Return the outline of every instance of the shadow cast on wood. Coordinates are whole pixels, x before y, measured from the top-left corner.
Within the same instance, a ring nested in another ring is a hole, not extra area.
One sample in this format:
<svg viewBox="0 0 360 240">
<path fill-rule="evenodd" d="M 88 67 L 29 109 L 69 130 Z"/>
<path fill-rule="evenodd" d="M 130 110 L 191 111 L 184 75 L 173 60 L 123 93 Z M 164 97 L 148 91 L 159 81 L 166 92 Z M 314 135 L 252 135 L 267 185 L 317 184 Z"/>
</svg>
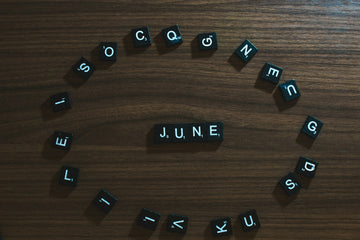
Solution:
<svg viewBox="0 0 360 240">
<path fill-rule="evenodd" d="M 211 232 L 211 227 L 210 223 L 208 223 L 204 232 L 204 238 L 205 240 L 210 239 L 214 238 L 213 237 L 212 230 Z"/>
<path fill-rule="evenodd" d="M 49 121 L 54 119 L 59 118 L 64 115 L 69 111 L 69 109 L 60 111 L 58 112 L 54 112 L 51 105 L 50 100 L 48 97 L 45 102 L 42 103 L 40 107 L 41 115 L 43 121 Z"/>
<path fill-rule="evenodd" d="M 204 238 L 205 240 L 212 239 L 216 238 L 216 236 L 215 238 L 212 232 L 211 225 L 211 223 L 208 223 L 206 228 L 204 232 Z M 230 236 L 222 236 L 218 238 L 220 238 L 220 239 L 224 240 L 228 240 L 232 237 Z"/>
<path fill-rule="evenodd" d="M 297 176 L 296 177 L 301 184 L 303 188 L 308 189 L 310 186 L 312 179 L 313 178 L 311 178 L 297 174 Z M 293 171 L 296 172 L 296 169 Z"/>
<path fill-rule="evenodd" d="M 193 59 L 198 58 L 210 58 L 216 51 L 216 49 L 206 50 L 200 50 L 199 48 L 198 37 L 196 36 L 191 42 L 191 55 Z"/>
<path fill-rule="evenodd" d="M 161 225 L 160 230 L 159 240 L 166 240 L 170 239 L 179 240 L 184 239 L 182 238 L 186 235 L 182 233 L 175 233 L 167 231 L 167 221 L 166 221 Z"/>
<path fill-rule="evenodd" d="M 131 31 L 126 35 L 124 36 L 123 40 L 123 44 L 125 51 L 126 56 L 129 56 L 139 54 L 145 52 L 148 48 L 148 46 L 140 47 L 135 47 L 134 45 L 134 41 L 132 36 L 132 32 Z"/>
<path fill-rule="evenodd" d="M 130 230 L 129 235 L 128 234 L 129 239 L 141 240 L 145 240 L 149 239 L 152 235 L 154 231 L 151 230 L 138 225 L 137 222 L 138 216 L 133 223 Z"/>
<path fill-rule="evenodd" d="M 267 93 L 272 93 L 276 87 L 278 85 L 261 78 L 262 74 L 263 68 L 259 73 L 256 80 L 254 87 Z"/>
<path fill-rule="evenodd" d="M 98 45 L 91 51 L 90 56 L 91 54 L 91 62 L 96 66 L 96 70 L 105 70 L 110 68 L 115 62 L 113 61 L 105 61 L 100 59 L 100 45 Z M 117 51 L 116 54 L 118 54 Z"/>
<path fill-rule="evenodd" d="M 202 142 L 180 143 L 162 143 L 156 144 L 154 141 L 154 128 L 152 128 L 148 133 L 146 136 L 146 143 L 147 153 L 169 153 L 190 152 L 199 152 L 216 151 L 220 146 L 222 142 Z"/>
<path fill-rule="evenodd" d="M 233 66 L 236 70 L 240 72 L 246 65 L 246 63 L 245 63 L 234 53 L 229 57 L 228 62 L 229 64 Z"/>
<path fill-rule="evenodd" d="M 310 148 L 311 148 L 313 144 L 315 139 L 312 138 L 305 134 L 306 133 L 300 132 L 297 137 L 296 142 L 301 145 L 309 149 Z"/>
<path fill-rule="evenodd" d="M 243 240 L 250 240 L 255 239 L 256 235 L 257 235 L 258 229 L 254 229 L 256 230 L 246 232 L 242 230 L 241 223 L 239 218 L 238 216 L 234 222 L 233 232 L 236 239 Z"/>
<path fill-rule="evenodd" d="M 78 74 L 74 72 L 73 67 L 72 65 L 71 67 L 68 71 L 64 76 L 63 78 L 65 82 L 73 87 L 73 88 L 77 89 L 81 87 L 81 86 L 87 82 L 88 81 L 84 79 L 78 75 Z"/>
<path fill-rule="evenodd" d="M 68 151 L 60 149 L 58 149 L 52 146 L 53 142 L 53 136 L 49 136 L 44 143 L 42 151 L 42 157 L 48 160 L 58 160 L 58 161 L 65 157 L 65 156 L 68 152 Z"/>
<path fill-rule="evenodd" d="M 84 212 L 84 215 L 88 220 L 96 225 L 100 225 L 103 219 L 105 218 L 106 214 L 107 213 L 105 213 L 96 207 L 93 203 L 93 201 L 91 201 L 89 205 Z"/>
<path fill-rule="evenodd" d="M 279 183 L 277 183 L 272 193 L 275 199 L 277 200 L 281 207 L 285 207 L 284 208 L 294 200 L 297 198 L 298 194 L 298 192 L 291 196 L 288 196 L 284 190 Z"/>
<path fill-rule="evenodd" d="M 178 48 L 181 44 L 178 44 L 168 47 L 162 34 L 162 31 L 155 36 L 154 41 L 156 45 L 157 50 L 159 55 L 162 55 L 170 52 L 173 51 Z"/>
<path fill-rule="evenodd" d="M 54 175 L 51 181 L 49 196 L 53 198 L 67 198 L 70 194 L 75 188 L 76 187 L 66 186 L 59 184 L 60 174 L 61 174 L 61 170 L 58 170 Z"/>
<path fill-rule="evenodd" d="M 277 87 L 273 94 L 273 97 L 276 105 L 279 111 L 281 112 L 292 107 L 296 105 L 298 101 L 298 98 L 296 99 L 291 100 L 287 102 L 285 101 L 281 92 L 280 87 Z"/>
</svg>

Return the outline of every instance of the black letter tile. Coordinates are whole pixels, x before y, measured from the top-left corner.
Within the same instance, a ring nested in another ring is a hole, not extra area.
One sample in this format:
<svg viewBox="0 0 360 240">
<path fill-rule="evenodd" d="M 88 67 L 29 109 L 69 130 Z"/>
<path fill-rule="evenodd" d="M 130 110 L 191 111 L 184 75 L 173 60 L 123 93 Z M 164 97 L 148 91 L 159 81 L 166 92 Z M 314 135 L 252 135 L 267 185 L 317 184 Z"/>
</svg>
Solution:
<svg viewBox="0 0 360 240">
<path fill-rule="evenodd" d="M 281 179 L 279 183 L 281 183 L 280 184 L 288 195 L 288 196 L 292 196 L 294 194 L 299 190 L 303 187 L 302 186 L 296 178 L 294 174 L 291 171 L 290 173 L 282 178 Z"/>
<path fill-rule="evenodd" d="M 308 158 L 301 156 L 299 160 L 295 171 L 301 175 L 306 176 L 310 178 L 312 178 L 314 177 L 318 166 L 318 162 L 315 161 L 309 158 Z"/>
<path fill-rule="evenodd" d="M 204 141 L 223 141 L 223 122 L 207 122 L 206 125 L 206 140 Z"/>
<path fill-rule="evenodd" d="M 188 222 L 188 217 L 186 216 L 172 214 L 168 216 L 167 223 L 167 230 L 170 232 L 178 233 L 182 233 L 185 234 L 187 230 Z"/>
<path fill-rule="evenodd" d="M 115 42 L 101 42 L 100 45 L 100 59 L 104 60 L 105 61 L 111 61 L 115 62 L 117 59 L 117 51 L 118 53 L 117 47 L 117 43 Z"/>
<path fill-rule="evenodd" d="M 135 47 L 146 47 L 151 45 L 151 39 L 149 29 L 147 26 L 142 27 L 133 29 L 132 30 L 132 35 Z"/>
<path fill-rule="evenodd" d="M 111 210 L 116 203 L 118 201 L 116 197 L 115 197 L 105 190 L 103 189 L 101 189 L 101 190 L 98 194 L 94 200 L 94 202 L 95 206 L 96 206 L 104 212 L 107 213 Z"/>
<path fill-rule="evenodd" d="M 61 169 L 60 174 L 59 184 L 76 187 L 75 186 L 77 185 L 79 174 L 79 168 L 71 167 L 67 166 L 63 166 Z"/>
<path fill-rule="evenodd" d="M 193 124 L 189 124 L 189 140 L 193 142 L 203 142 L 206 138 L 207 132 L 206 123 L 191 123 Z"/>
<path fill-rule="evenodd" d="M 83 78 L 86 80 L 92 75 L 95 70 L 95 66 L 90 62 L 85 59 L 86 58 L 81 57 L 79 61 L 73 66 L 73 70 L 77 73 Z"/>
<path fill-rule="evenodd" d="M 155 143 L 167 143 L 171 142 L 170 134 L 170 129 L 169 124 L 155 124 L 154 127 L 154 132 L 155 140 L 154 138 Z"/>
<path fill-rule="evenodd" d="M 231 218 L 229 217 L 224 217 L 226 218 L 215 219 L 210 222 L 212 232 L 214 237 L 227 236 L 233 235 L 232 234 Z"/>
<path fill-rule="evenodd" d="M 62 111 L 63 110 L 70 109 L 72 106 L 69 94 L 68 92 L 63 92 L 50 96 L 50 103 L 54 112 Z"/>
<path fill-rule="evenodd" d="M 280 84 L 280 87 L 279 85 L 282 94 L 286 102 L 287 102 L 294 99 L 298 98 L 302 95 L 301 94 L 296 84 L 295 80 L 291 79 L 293 80 L 288 81 L 284 83 Z"/>
<path fill-rule="evenodd" d="M 247 39 L 236 49 L 235 54 L 243 60 L 243 62 L 247 62 L 256 54 L 257 50 L 257 48 Z"/>
<path fill-rule="evenodd" d="M 143 208 L 140 213 L 137 220 L 137 223 L 142 226 L 149 229 L 154 230 L 155 230 L 159 222 L 161 215 L 162 214 L 157 213 L 145 208 Z"/>
<path fill-rule="evenodd" d="M 262 74 L 261 77 L 266 80 L 275 84 L 279 84 L 277 83 L 279 82 L 283 69 L 275 65 L 268 63 L 266 63 L 263 68 Z"/>
<path fill-rule="evenodd" d="M 174 133 L 173 134 L 171 138 L 172 142 L 177 143 L 184 143 L 189 141 L 190 140 L 189 133 L 189 124 L 171 124 L 170 127 L 170 131 Z"/>
<path fill-rule="evenodd" d="M 301 131 L 302 132 L 306 134 L 314 139 L 318 136 L 322 128 L 323 124 L 322 122 L 314 117 L 309 115 Z"/>
<path fill-rule="evenodd" d="M 59 131 L 55 131 L 53 137 L 53 145 L 56 149 L 57 148 L 65 150 L 70 150 L 72 142 L 73 136 L 73 135 L 74 134 L 65 132 Z"/>
<path fill-rule="evenodd" d="M 213 50 L 218 48 L 217 39 L 216 31 L 211 33 L 203 33 L 198 35 L 199 47 L 200 50 Z"/>
<path fill-rule="evenodd" d="M 175 26 L 171 26 L 162 30 L 162 33 L 168 47 L 170 47 L 177 44 L 181 44 L 183 41 L 182 36 L 180 32 L 179 26 L 177 25 L 173 25 Z"/>
<path fill-rule="evenodd" d="M 239 217 L 242 227 L 245 232 L 252 231 L 252 230 L 260 228 L 260 222 L 259 220 L 255 208 L 244 213 L 239 215 Z"/>
</svg>

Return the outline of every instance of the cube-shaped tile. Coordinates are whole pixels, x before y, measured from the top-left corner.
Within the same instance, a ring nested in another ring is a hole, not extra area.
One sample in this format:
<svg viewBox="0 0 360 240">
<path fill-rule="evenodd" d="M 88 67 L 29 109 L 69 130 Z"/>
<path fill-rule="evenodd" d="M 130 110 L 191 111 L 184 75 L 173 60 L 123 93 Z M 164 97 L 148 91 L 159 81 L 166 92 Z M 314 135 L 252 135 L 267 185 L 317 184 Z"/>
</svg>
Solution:
<svg viewBox="0 0 360 240">
<path fill-rule="evenodd" d="M 189 217 L 180 215 L 173 214 L 172 214 L 168 216 L 167 223 L 167 230 L 170 232 L 178 233 L 182 233 L 185 234 L 187 230 L 188 222 Z"/>
<path fill-rule="evenodd" d="M 314 140 L 318 136 L 322 128 L 323 124 L 324 123 L 314 117 L 309 115 L 307 118 L 305 123 L 301 131 L 303 133 L 313 138 Z"/>
<path fill-rule="evenodd" d="M 63 166 L 61 169 L 60 173 L 59 184 L 69 186 L 73 186 L 74 188 L 77 184 L 79 175 L 79 168 L 72 167 L 68 166 Z"/>
<path fill-rule="evenodd" d="M 280 184 L 288 195 L 288 196 L 292 196 L 293 195 L 297 192 L 302 188 L 302 186 L 298 180 L 297 180 L 295 176 L 291 171 L 289 174 L 281 178 L 281 179 L 279 182 Z"/>
<path fill-rule="evenodd" d="M 188 124 L 189 141 L 194 142 L 202 142 L 206 139 L 207 133 L 206 123 L 190 123 L 192 124 Z"/>
<path fill-rule="evenodd" d="M 151 45 L 151 41 L 150 32 L 148 26 L 146 26 L 142 27 L 133 29 L 131 30 L 135 48 L 136 47 L 146 47 Z"/>
<path fill-rule="evenodd" d="M 296 168 L 296 172 L 301 175 L 311 178 L 313 178 L 314 177 L 318 166 L 318 162 L 306 157 L 301 156 L 299 160 Z"/>
<path fill-rule="evenodd" d="M 272 64 L 268 63 L 266 63 L 263 68 L 262 74 L 261 77 L 266 80 L 275 84 L 278 84 L 279 81 L 283 70 L 282 68 Z"/>
<path fill-rule="evenodd" d="M 73 70 L 80 75 L 83 79 L 87 80 L 93 73 L 95 70 L 95 65 L 85 59 L 84 57 L 81 57 L 77 63 L 73 66 Z"/>
<path fill-rule="evenodd" d="M 155 124 L 154 127 L 154 142 L 157 143 L 167 143 L 171 142 L 171 139 L 172 133 L 170 133 L 170 129 L 169 124 Z"/>
<path fill-rule="evenodd" d="M 239 215 L 239 217 L 241 224 L 242 228 L 245 232 L 252 231 L 252 230 L 260 228 L 260 222 L 255 209 L 253 209 Z"/>
<path fill-rule="evenodd" d="M 54 112 L 62 111 L 63 110 L 70 109 L 72 106 L 69 94 L 68 92 L 63 92 L 50 96 L 50 103 Z"/>
<path fill-rule="evenodd" d="M 137 223 L 142 226 L 149 229 L 154 230 L 155 230 L 159 222 L 161 215 L 161 214 L 155 212 L 145 208 L 143 208 L 140 213 L 137 220 Z"/>
<path fill-rule="evenodd" d="M 247 39 L 236 49 L 235 54 L 243 60 L 243 62 L 247 62 L 256 54 L 257 50 L 257 48 Z"/>
<path fill-rule="evenodd" d="M 287 102 L 294 99 L 298 98 L 302 95 L 301 94 L 296 84 L 295 80 L 292 79 L 292 80 L 282 83 L 279 87 L 285 101 Z"/>
<path fill-rule="evenodd" d="M 206 137 L 205 141 L 209 142 L 210 141 L 223 141 L 223 122 L 206 122 Z"/>
<path fill-rule="evenodd" d="M 198 35 L 198 39 L 199 47 L 200 50 L 214 50 L 218 48 L 217 39 L 216 31 L 211 33 L 203 33 Z"/>
<path fill-rule="evenodd" d="M 100 189 L 102 190 L 98 193 L 93 202 L 95 206 L 96 206 L 105 213 L 108 213 L 114 206 L 118 200 L 118 199 L 104 189 Z"/>
<path fill-rule="evenodd" d="M 53 136 L 53 140 L 52 142 L 54 147 L 57 148 L 65 150 L 70 150 L 73 138 L 73 135 L 74 134 L 61 131 L 55 131 Z"/>
<path fill-rule="evenodd" d="M 170 130 L 173 134 L 171 137 L 171 142 L 176 143 L 182 143 L 189 142 L 190 139 L 189 134 L 190 126 L 187 124 L 172 124 L 170 125 L 169 126 Z"/>
<path fill-rule="evenodd" d="M 225 217 L 223 218 L 215 219 L 210 222 L 212 232 L 214 237 L 227 236 L 228 236 L 232 235 L 232 231 L 231 218 L 229 217 Z"/>
<path fill-rule="evenodd" d="M 182 36 L 178 25 L 174 25 L 172 26 L 171 26 L 162 30 L 162 33 L 168 47 L 170 47 L 174 45 L 179 44 L 183 42 Z"/>
<path fill-rule="evenodd" d="M 110 61 L 115 62 L 117 59 L 118 47 L 117 42 L 101 42 L 100 45 L 100 59 L 104 60 L 105 61 Z"/>
</svg>

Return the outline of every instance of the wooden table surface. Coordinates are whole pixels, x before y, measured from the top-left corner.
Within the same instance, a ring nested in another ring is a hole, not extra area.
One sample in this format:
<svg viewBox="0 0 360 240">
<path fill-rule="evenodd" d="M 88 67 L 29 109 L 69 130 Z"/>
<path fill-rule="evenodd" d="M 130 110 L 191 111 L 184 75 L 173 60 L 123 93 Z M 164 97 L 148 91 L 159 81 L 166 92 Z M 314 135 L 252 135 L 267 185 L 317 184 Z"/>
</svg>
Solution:
<svg viewBox="0 0 360 240">
<path fill-rule="evenodd" d="M 216 217 L 232 217 L 234 234 L 229 239 L 342 239 L 360 239 L 360 159 L 360 103 L 359 99 L 360 53 L 360 1 L 304 1 L 254 1 L 181 1 L 161 0 L 144 1 L 118 0 L 96 1 L 53 0 L 25 1 L 2 0 L 0 4 L 1 109 L 0 128 L 0 229 L 3 239 L 135 239 L 185 239 L 190 240 L 213 239 L 208 222 Z M 157 123 L 186 123 L 204 121 L 224 121 L 224 141 L 220 144 L 153 144 L 152 126 Z M 299 156 L 307 156 L 320 163 L 314 180 L 301 179 L 304 187 L 296 197 L 289 198 L 277 184 L 280 178 L 295 169 Z M 285 104 L 277 87 L 260 79 L 259 74 L 266 61 L 284 68 L 281 82 L 295 78 L 302 95 L 295 103 Z M 158 227 L 154 233 L 136 225 L 135 220 L 143 206 L 163 214 Z M 90 203 L 102 187 L 120 199 L 110 213 L 105 216 Z M 187 234 L 183 236 L 166 232 L 166 216 L 172 213 L 187 215 L 190 220 Z M 63 91 L 70 91 L 73 107 L 70 111 L 54 114 L 48 104 L 48 96 Z M 219 49 L 212 54 L 199 53 L 196 43 L 197 33 L 217 31 Z M 80 168 L 79 184 L 75 189 L 58 186 L 59 170 L 64 164 Z M 134 49 L 129 30 L 144 25 L 149 26 L 153 44 L 145 50 Z M 72 148 L 68 153 L 52 148 L 49 141 L 55 129 L 71 132 L 75 135 Z M 101 62 L 98 57 L 99 41 L 117 41 L 119 46 L 118 61 L 111 65 Z M 237 215 L 253 208 L 257 210 L 262 226 L 257 232 L 243 233 Z M 185 42 L 176 48 L 167 49 L 160 33 L 161 29 L 178 23 Z M 324 122 L 324 127 L 315 142 L 299 134 L 307 115 L 312 115 Z M 70 69 L 81 56 L 93 62 L 97 69 L 89 81 L 81 82 Z M 231 54 L 247 37 L 259 50 L 247 65 Z"/>
</svg>

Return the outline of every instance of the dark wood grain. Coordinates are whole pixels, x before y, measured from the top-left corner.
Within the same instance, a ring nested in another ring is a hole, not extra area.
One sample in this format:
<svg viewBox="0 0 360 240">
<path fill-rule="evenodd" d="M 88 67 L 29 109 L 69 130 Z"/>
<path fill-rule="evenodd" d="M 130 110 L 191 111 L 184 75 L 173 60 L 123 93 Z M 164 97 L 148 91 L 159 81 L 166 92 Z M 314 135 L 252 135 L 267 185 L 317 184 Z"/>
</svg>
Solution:
<svg viewBox="0 0 360 240">
<path fill-rule="evenodd" d="M 354 240 L 360 238 L 360 160 L 360 100 L 360 64 L 360 5 L 358 1 L 223 1 L 133 1 L 129 0 L 85 1 L 18 1 L 2 0 L 0 4 L 1 109 L 0 128 L 0 230 L 4 239 L 135 239 L 211 239 L 209 220 L 218 217 L 229 216 L 233 218 L 234 235 L 230 239 L 331 239 Z M 202 144 L 153 145 L 151 129 L 154 124 L 163 122 L 180 123 L 212 121 L 224 121 L 224 142 L 220 145 Z M 318 175 L 311 181 L 302 180 L 305 186 L 295 198 L 287 198 L 277 184 L 279 179 L 294 169 L 301 154 L 319 161 Z M 276 88 L 258 78 L 265 61 L 283 67 L 282 82 L 295 78 L 303 96 L 294 104 L 285 104 Z M 108 216 L 102 214 L 90 204 L 100 188 L 105 188 L 120 199 Z M 47 102 L 48 95 L 70 90 L 74 108 L 62 114 L 52 114 Z M 165 218 L 171 212 L 190 216 L 188 233 L 184 236 L 166 233 Z M 59 170 L 63 164 L 80 167 L 79 185 L 72 191 L 57 185 Z M 162 213 L 160 225 L 154 233 L 133 224 L 142 207 Z M 66 154 L 50 147 L 49 138 L 55 129 L 75 133 L 72 150 Z M 96 55 L 99 41 L 116 41 L 119 45 L 119 60 L 111 65 L 101 63 Z M 82 55 L 97 65 L 96 73 L 87 82 L 80 82 L 69 69 Z M 217 31 L 219 49 L 211 55 L 198 53 L 195 40 L 197 33 Z M 142 52 L 133 48 L 129 30 L 144 25 L 149 25 L 153 45 Z M 252 208 L 257 210 L 263 228 L 254 233 L 242 233 L 237 215 Z M 185 42 L 175 49 L 166 49 L 160 35 L 161 29 L 174 24 L 179 24 Z M 323 130 L 314 142 L 298 134 L 309 113 L 324 122 Z M 243 64 L 231 54 L 246 37 L 260 50 L 248 64 Z"/>
</svg>

